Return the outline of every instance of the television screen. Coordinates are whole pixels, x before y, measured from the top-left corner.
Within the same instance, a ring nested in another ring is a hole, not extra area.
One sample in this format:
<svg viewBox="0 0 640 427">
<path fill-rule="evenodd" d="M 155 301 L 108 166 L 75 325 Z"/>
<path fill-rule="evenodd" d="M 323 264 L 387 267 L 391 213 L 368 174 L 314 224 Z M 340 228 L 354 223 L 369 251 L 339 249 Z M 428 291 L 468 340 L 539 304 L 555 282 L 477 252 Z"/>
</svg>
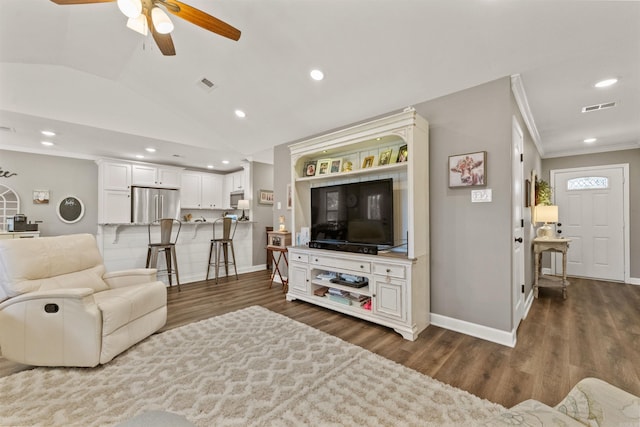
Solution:
<svg viewBox="0 0 640 427">
<path fill-rule="evenodd" d="M 393 179 L 387 179 L 311 188 L 311 240 L 325 242 L 344 242 L 375 245 L 380 246 L 392 246 L 394 242 L 393 229 Z"/>
</svg>

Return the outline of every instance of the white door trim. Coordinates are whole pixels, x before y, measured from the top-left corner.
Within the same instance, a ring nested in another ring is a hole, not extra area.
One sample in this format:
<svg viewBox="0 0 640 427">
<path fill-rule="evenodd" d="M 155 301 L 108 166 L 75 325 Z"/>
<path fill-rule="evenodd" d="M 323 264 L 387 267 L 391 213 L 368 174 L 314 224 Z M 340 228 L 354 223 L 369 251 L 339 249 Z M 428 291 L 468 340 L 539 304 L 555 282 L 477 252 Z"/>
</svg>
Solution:
<svg viewBox="0 0 640 427">
<path fill-rule="evenodd" d="M 512 237 L 512 263 L 511 267 L 512 271 L 512 317 L 513 327 L 516 331 L 519 324 L 524 317 L 525 309 L 524 305 L 525 301 L 524 295 L 525 279 L 525 246 L 523 242 L 524 238 L 524 167 L 522 157 L 524 153 L 524 134 L 515 116 L 512 116 L 512 145 L 511 149 L 512 157 L 512 192 L 512 216 L 511 221 Z M 517 185 L 519 185 L 519 191 L 518 198 L 516 201 Z"/>
<path fill-rule="evenodd" d="M 576 172 L 587 172 L 613 168 L 623 168 L 623 218 L 624 260 L 624 279 L 625 283 L 632 283 L 637 284 L 637 279 L 632 279 L 630 275 L 630 224 L 629 201 L 630 197 L 629 190 L 629 164 L 617 164 L 561 169 L 556 169 L 550 170 L 550 185 L 555 190 L 555 175 L 559 173 Z M 555 274 L 555 263 L 551 263 L 552 274 Z M 552 195 L 555 203 L 555 191 Z"/>
</svg>

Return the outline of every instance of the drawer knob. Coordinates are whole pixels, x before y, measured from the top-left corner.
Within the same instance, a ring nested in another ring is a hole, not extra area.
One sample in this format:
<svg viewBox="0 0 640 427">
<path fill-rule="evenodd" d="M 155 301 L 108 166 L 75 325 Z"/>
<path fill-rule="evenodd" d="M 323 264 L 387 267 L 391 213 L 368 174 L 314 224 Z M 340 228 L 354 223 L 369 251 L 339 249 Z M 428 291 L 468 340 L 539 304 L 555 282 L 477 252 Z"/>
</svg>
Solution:
<svg viewBox="0 0 640 427">
<path fill-rule="evenodd" d="M 391 269 L 387 268 L 386 271 L 388 273 L 392 272 L 391 271 Z"/>
<path fill-rule="evenodd" d="M 362 265 L 360 265 L 360 268 L 362 269 L 365 267 Z"/>
</svg>

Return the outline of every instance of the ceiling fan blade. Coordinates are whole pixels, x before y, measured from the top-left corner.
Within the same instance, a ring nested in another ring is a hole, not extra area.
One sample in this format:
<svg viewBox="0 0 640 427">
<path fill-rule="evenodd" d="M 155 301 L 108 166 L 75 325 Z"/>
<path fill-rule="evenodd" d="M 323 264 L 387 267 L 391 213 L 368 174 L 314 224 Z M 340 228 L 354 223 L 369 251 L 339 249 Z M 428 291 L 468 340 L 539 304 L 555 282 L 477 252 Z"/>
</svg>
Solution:
<svg viewBox="0 0 640 427">
<path fill-rule="evenodd" d="M 161 34 L 157 32 L 152 21 L 150 9 L 146 8 L 142 10 L 147 19 L 147 24 L 158 47 L 164 56 L 174 56 L 176 53 L 174 45 L 170 34 Z"/>
<path fill-rule="evenodd" d="M 176 0 L 155 0 L 154 3 L 165 6 L 167 11 L 200 27 L 212 32 L 236 41 L 240 39 L 241 31 L 226 23 L 198 9 Z"/>
<path fill-rule="evenodd" d="M 114 2 L 117 0 L 50 0 L 53 2 L 59 5 L 68 5 L 83 4 L 104 3 L 110 2 Z"/>
</svg>

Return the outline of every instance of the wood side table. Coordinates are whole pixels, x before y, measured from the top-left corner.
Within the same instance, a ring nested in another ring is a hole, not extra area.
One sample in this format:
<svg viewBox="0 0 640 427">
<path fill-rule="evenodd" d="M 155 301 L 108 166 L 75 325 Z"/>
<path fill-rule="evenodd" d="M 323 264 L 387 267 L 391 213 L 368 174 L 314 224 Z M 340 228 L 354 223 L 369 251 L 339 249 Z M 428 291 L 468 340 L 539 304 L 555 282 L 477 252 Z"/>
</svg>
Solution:
<svg viewBox="0 0 640 427">
<path fill-rule="evenodd" d="M 567 299 L 567 286 L 569 283 L 566 276 L 566 259 L 567 253 L 571 239 L 561 238 L 535 238 L 533 241 L 534 261 L 535 265 L 534 272 L 534 297 L 538 299 L 538 293 L 539 287 L 562 287 L 563 298 Z M 546 251 L 562 253 L 562 277 L 558 282 L 558 279 L 549 277 L 542 278 L 541 270 L 542 266 L 541 263 L 542 253 Z M 544 280 L 539 283 L 540 279 Z"/>
<path fill-rule="evenodd" d="M 266 248 L 274 253 L 278 253 L 277 257 L 274 255 L 273 257 L 275 262 L 274 263 L 273 271 L 272 271 L 270 279 L 270 284 L 269 288 L 271 288 L 274 282 L 274 279 L 277 273 L 283 286 L 283 291 L 285 294 L 288 290 L 288 278 L 285 279 L 281 273 L 279 266 L 281 259 L 284 259 L 285 264 L 288 270 L 288 262 L 287 253 L 288 251 L 286 247 L 273 246 L 271 245 Z"/>
</svg>

